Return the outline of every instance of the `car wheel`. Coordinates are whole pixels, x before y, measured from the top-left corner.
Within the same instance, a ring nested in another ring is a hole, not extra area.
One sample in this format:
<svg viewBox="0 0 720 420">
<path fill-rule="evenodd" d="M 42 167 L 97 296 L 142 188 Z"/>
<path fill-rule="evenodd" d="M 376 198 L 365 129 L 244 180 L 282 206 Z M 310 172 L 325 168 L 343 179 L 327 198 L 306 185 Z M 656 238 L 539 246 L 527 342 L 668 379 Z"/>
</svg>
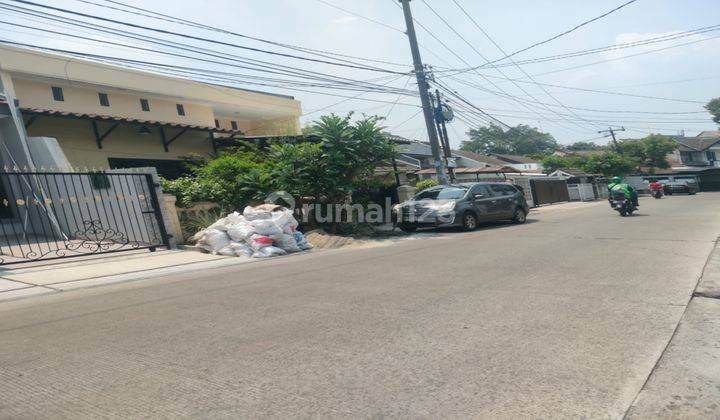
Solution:
<svg viewBox="0 0 720 420">
<path fill-rule="evenodd" d="M 462 225 L 464 229 L 464 230 L 469 231 L 475 230 L 477 228 L 478 224 L 476 216 L 473 213 L 469 212 L 465 212 L 462 217 Z"/>
<path fill-rule="evenodd" d="M 415 232 L 417 229 L 417 227 L 412 225 L 404 224 L 399 224 L 398 226 L 403 232 L 410 233 Z"/>
<path fill-rule="evenodd" d="M 524 210 L 520 208 L 516 209 L 512 219 L 512 222 L 518 224 L 522 224 L 526 222 L 526 214 Z"/>
</svg>

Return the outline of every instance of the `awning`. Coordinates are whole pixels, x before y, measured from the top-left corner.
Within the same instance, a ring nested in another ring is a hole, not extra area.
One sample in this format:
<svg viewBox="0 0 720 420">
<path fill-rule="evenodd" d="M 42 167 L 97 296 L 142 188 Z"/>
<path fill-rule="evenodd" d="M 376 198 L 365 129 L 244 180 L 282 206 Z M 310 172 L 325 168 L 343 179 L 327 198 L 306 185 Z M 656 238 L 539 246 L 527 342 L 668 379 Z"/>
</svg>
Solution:
<svg viewBox="0 0 720 420">
<path fill-rule="evenodd" d="M 240 130 L 234 130 L 222 129 L 212 126 L 207 126 L 150 120 L 139 119 L 135 118 L 83 113 L 62 111 L 37 108 L 25 108 L 21 107 L 20 110 L 24 115 L 41 115 L 65 118 L 122 123 L 126 123 L 158 127 L 169 127 L 190 130 L 196 130 L 222 134 L 241 135 Z"/>
</svg>

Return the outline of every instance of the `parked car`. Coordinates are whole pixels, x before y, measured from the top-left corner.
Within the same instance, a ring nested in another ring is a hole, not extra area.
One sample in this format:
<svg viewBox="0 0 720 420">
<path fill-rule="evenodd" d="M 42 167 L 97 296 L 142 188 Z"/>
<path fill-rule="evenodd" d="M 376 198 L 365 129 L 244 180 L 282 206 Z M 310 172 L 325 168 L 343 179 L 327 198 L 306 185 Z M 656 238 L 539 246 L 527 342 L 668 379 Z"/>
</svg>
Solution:
<svg viewBox="0 0 720 420">
<path fill-rule="evenodd" d="M 683 181 L 671 181 L 663 184 L 663 192 L 667 195 L 671 195 L 675 193 L 685 193 L 691 195 L 696 194 L 698 190 L 697 183 L 690 183 Z"/>
<path fill-rule="evenodd" d="M 482 222 L 500 220 L 510 220 L 516 223 L 524 223 L 529 210 L 527 203 L 521 191 L 513 185 L 506 183 L 496 183 L 482 182 L 456 184 L 432 187 L 419 192 L 413 199 L 396 205 L 393 209 L 394 216 L 398 226 L 404 231 L 411 232 L 420 227 L 449 227 L 454 226 L 461 227 L 467 230 L 474 230 Z"/>
</svg>

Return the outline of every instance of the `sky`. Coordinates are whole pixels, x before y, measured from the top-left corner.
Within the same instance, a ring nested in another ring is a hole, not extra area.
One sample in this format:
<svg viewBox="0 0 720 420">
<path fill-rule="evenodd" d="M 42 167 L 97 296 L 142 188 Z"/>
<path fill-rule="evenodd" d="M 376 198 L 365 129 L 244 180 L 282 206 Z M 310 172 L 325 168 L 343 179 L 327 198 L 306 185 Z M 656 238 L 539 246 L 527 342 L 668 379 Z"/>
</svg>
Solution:
<svg viewBox="0 0 720 420">
<path fill-rule="evenodd" d="M 720 11 L 716 0 L 639 0 L 559 38 L 479 69 L 457 71 L 482 65 L 556 35 L 623 4 L 628 0 L 516 0 L 494 1 L 466 0 L 411 0 L 414 19 L 425 28 L 416 27 L 423 62 L 433 67 L 437 82 L 460 95 L 475 107 L 508 125 L 526 124 L 551 134 L 562 144 L 590 140 L 602 145 L 609 140 L 597 132 L 610 126 L 627 128 L 618 138 L 639 138 L 651 133 L 696 135 L 699 131 L 718 129 L 701 105 L 720 94 Z M 417 86 L 414 76 L 406 75 L 412 61 L 402 12 L 395 0 L 255 0 L 156 1 L 121 0 L 125 3 L 253 37 L 383 62 L 351 60 L 393 72 L 363 70 L 301 60 L 186 39 L 183 44 L 211 48 L 222 54 L 231 54 L 331 75 L 415 91 Z M 317 93 L 293 90 L 291 86 L 266 86 L 244 83 L 239 87 L 295 96 L 302 104 L 304 125 L 329 112 L 377 115 L 387 118 L 382 123 L 394 134 L 425 141 L 427 136 L 417 96 L 370 92 L 353 99 L 327 95 L 332 94 L 353 97 L 362 93 L 320 88 L 303 88 Z M 212 64 L 82 40 L 42 31 L 48 29 L 70 34 L 127 42 L 119 38 L 25 16 L 0 8 L 0 39 L 74 51 L 223 71 L 229 74 L 249 72 L 225 65 Z M 308 56 L 304 54 L 244 38 L 130 14 L 88 3 L 123 8 L 109 0 L 32 0 L 37 3 L 212 39 L 229 44 Z M 467 131 L 484 123 L 468 105 L 460 104 L 456 107 L 458 118 L 449 124 L 449 138 L 454 147 L 467 138 Z M 664 36 L 663 42 L 527 64 L 523 61 Z M 108 23 L 102 25 L 130 30 L 137 34 L 177 39 Z M 702 34 L 679 37 L 678 33 L 715 25 Z M 0 0 L 0 5 L 31 7 L 11 0 Z M 458 4 L 472 17 L 472 21 L 459 9 Z M 22 24 L 31 28 L 21 28 L 7 24 Z M 93 19 L 74 16 L 87 22 Z"/>
</svg>

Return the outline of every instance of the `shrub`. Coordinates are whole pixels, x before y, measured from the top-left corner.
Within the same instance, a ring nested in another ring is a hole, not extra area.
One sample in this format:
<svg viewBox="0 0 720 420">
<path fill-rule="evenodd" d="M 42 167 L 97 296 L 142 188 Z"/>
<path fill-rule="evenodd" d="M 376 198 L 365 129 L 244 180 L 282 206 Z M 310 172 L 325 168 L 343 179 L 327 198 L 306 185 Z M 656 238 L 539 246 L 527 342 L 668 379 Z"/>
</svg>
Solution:
<svg viewBox="0 0 720 420">
<path fill-rule="evenodd" d="M 435 179 L 426 179 L 420 181 L 416 183 L 415 188 L 416 186 L 416 192 L 419 192 L 425 189 L 439 185 L 439 182 Z"/>
</svg>

